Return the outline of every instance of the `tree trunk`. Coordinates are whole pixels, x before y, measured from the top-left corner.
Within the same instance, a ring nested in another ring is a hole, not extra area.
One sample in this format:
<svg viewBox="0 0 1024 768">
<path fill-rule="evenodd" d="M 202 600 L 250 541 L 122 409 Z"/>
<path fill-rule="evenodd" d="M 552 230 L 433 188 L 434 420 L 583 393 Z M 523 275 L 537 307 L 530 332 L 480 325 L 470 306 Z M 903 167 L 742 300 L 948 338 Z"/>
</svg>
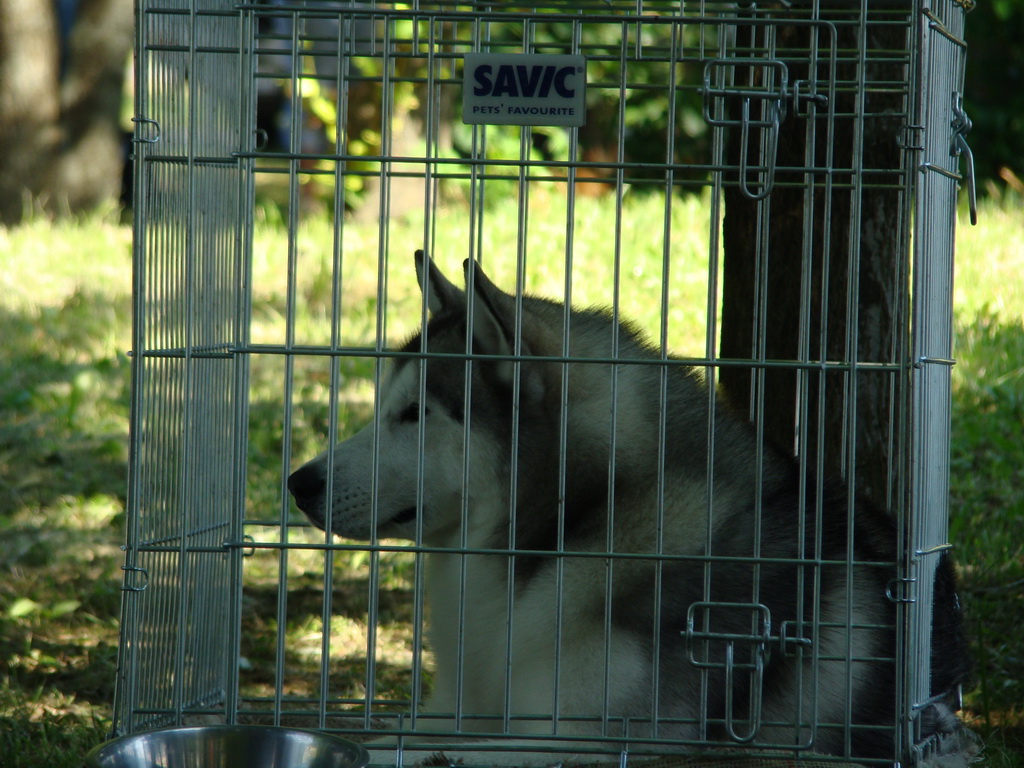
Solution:
<svg viewBox="0 0 1024 768">
<path fill-rule="evenodd" d="M 901 150 L 896 140 L 907 108 L 898 88 L 868 92 L 862 108 L 853 89 L 838 89 L 830 173 L 825 173 L 829 136 L 821 119 L 809 140 L 809 120 L 796 114 L 792 104 L 780 130 L 775 187 L 766 201 L 751 200 L 733 183 L 725 191 L 723 311 L 721 357 L 773 361 L 887 363 L 896 361 L 903 324 L 906 279 L 901 226 Z M 826 474 L 855 480 L 857 491 L 885 507 L 891 506 L 890 459 L 892 448 L 892 376 L 877 371 L 809 369 L 799 376 L 795 369 L 724 367 L 719 380 L 731 402 L 763 425 L 765 435 L 789 453 L 805 454 L 812 469 L 821 457 Z M 866 52 L 906 49 L 906 26 L 867 26 Z M 865 81 L 906 82 L 907 72 L 897 56 L 884 63 L 863 62 Z M 778 50 L 808 45 L 807 29 L 788 27 L 778 29 Z M 860 29 L 839 26 L 839 50 L 858 52 Z M 856 84 L 859 64 L 850 54 L 838 67 L 838 80 Z M 739 130 L 731 130 L 727 148 L 729 165 L 738 165 L 742 148 Z M 790 83 L 808 76 L 806 68 L 790 62 Z M 807 351 L 800 349 L 801 322 Z M 758 410 L 758 394 L 763 394 L 763 409 Z"/>
<path fill-rule="evenodd" d="M 60 146 L 52 161 L 47 179 L 47 192 L 51 204 L 71 212 L 85 211 L 118 199 L 121 187 L 125 142 L 120 120 L 126 66 L 132 46 L 134 19 L 131 0 L 82 0 L 68 44 L 68 67 L 60 88 L 61 117 L 60 122 Z"/>
<path fill-rule="evenodd" d="M 20 220 L 26 209 L 41 191 L 47 166 L 57 143 L 58 97 L 56 85 L 58 76 L 58 32 L 52 3 L 35 0 L 0 0 L 0 223 L 10 225 Z"/>
<path fill-rule="evenodd" d="M 0 0 L 0 222 L 7 225 L 16 224 L 31 206 L 41 206 L 58 213 L 83 211 L 119 198 L 124 156 L 122 131 L 119 123 L 127 58 L 132 44 L 134 19 L 131 0 L 81 0 L 70 36 L 63 42 L 66 64 L 65 72 L 60 72 L 62 45 L 52 2 L 35 0 Z"/>
</svg>

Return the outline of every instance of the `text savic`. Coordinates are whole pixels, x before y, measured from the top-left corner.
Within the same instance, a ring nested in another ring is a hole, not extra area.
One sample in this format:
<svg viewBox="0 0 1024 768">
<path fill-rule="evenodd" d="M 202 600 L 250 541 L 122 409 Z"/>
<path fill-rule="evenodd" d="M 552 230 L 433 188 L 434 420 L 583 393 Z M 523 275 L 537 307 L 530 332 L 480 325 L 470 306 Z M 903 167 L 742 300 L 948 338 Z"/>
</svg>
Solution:
<svg viewBox="0 0 1024 768">
<path fill-rule="evenodd" d="M 463 121 L 468 124 L 499 124 L 581 126 L 585 121 L 585 98 L 586 76 L 585 57 L 577 55 L 471 53 L 464 57 Z"/>
</svg>

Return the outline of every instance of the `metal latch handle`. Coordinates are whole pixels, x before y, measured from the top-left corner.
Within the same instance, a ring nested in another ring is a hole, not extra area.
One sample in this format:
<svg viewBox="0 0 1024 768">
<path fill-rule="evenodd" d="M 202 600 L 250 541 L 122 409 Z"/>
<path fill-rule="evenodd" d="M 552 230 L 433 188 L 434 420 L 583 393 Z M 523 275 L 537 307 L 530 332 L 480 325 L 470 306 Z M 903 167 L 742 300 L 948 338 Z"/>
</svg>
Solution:
<svg viewBox="0 0 1024 768">
<path fill-rule="evenodd" d="M 780 127 L 786 116 L 789 93 L 788 69 L 785 62 L 777 59 L 741 58 L 727 58 L 707 60 L 704 70 L 704 83 L 701 91 L 703 99 L 703 117 L 708 125 L 716 127 L 741 127 L 741 143 L 739 163 L 739 187 L 742 194 L 752 200 L 762 200 L 770 195 L 774 186 Z M 747 178 L 750 171 L 750 130 L 753 126 L 767 131 L 762 146 L 763 155 L 763 175 L 758 192 Z M 770 86 L 735 87 L 713 83 L 717 79 L 720 83 L 725 76 L 725 69 L 739 67 L 758 68 L 763 83 L 772 82 Z M 721 107 L 715 100 L 727 97 L 741 100 L 741 114 L 739 119 L 730 119 L 720 113 Z M 754 100 L 767 102 L 764 119 L 754 119 L 751 115 L 751 107 Z"/>
</svg>

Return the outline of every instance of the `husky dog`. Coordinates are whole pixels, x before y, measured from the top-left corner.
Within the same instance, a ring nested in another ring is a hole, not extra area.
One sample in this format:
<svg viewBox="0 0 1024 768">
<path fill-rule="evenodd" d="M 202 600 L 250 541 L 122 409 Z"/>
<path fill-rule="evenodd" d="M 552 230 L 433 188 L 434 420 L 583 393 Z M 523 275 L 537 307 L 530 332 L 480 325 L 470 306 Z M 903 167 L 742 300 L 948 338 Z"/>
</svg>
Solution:
<svg viewBox="0 0 1024 768">
<path fill-rule="evenodd" d="M 342 443 L 297 470 L 288 482 L 297 504 L 317 526 L 352 539 L 403 538 L 427 548 L 428 641 L 436 662 L 434 689 L 406 741 L 435 752 L 447 739 L 492 736 L 474 759 L 491 765 L 553 762 L 544 746 L 584 753 L 666 748 L 663 738 L 682 749 L 718 744 L 761 749 L 802 749 L 855 758 L 893 758 L 896 708 L 896 609 L 890 593 L 897 555 L 895 526 L 886 514 L 859 500 L 851 507 L 844 487 L 801 477 L 794 462 L 767 446 L 706 387 L 700 372 L 667 356 L 605 310 L 575 310 L 555 301 L 507 294 L 496 287 L 473 261 L 465 264 L 467 291 L 455 286 L 419 251 L 415 269 L 432 318 L 398 353 L 377 396 L 378 420 Z M 958 610 L 950 600 L 939 606 L 949 652 L 933 654 L 933 678 L 940 694 L 960 682 L 963 651 Z M 935 729 L 951 729 L 957 718 L 941 703 Z M 486 745 L 515 747 L 517 754 L 488 753 Z M 953 571 L 944 563 L 938 577 L 951 585 Z"/>
</svg>

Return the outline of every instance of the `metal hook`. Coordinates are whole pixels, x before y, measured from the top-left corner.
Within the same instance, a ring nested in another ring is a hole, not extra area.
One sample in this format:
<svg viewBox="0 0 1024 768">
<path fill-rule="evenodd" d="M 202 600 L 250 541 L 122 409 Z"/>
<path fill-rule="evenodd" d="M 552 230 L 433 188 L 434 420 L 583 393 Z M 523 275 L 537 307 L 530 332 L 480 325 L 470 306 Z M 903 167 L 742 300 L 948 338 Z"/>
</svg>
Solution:
<svg viewBox="0 0 1024 768">
<path fill-rule="evenodd" d="M 769 134 L 766 164 L 764 181 L 761 192 L 753 193 L 747 185 L 749 136 L 750 121 L 749 117 L 750 99 L 743 99 L 741 130 L 741 144 L 739 168 L 739 184 L 741 193 L 749 199 L 756 201 L 766 199 L 771 193 L 773 189 L 781 118 L 781 110 L 777 102 L 773 102 L 769 105 L 770 123 L 767 129 Z"/>
<path fill-rule="evenodd" d="M 150 125 L 154 127 L 154 135 L 149 138 L 144 138 L 140 136 L 133 136 L 132 141 L 138 143 L 156 143 L 160 141 L 161 131 L 158 121 L 153 119 L 137 117 L 132 117 L 130 121 L 138 126 L 145 125 Z"/>
<path fill-rule="evenodd" d="M 138 586 L 131 586 L 126 583 L 121 587 L 122 591 L 139 592 L 145 591 L 148 586 L 149 580 L 149 574 L 147 569 L 135 566 L 121 566 L 121 570 L 127 573 L 133 573 L 140 574 L 142 578 L 142 583 Z M 127 575 L 126 580 L 127 583 Z"/>
<path fill-rule="evenodd" d="M 961 94 L 954 92 L 952 109 L 954 117 L 951 126 L 954 131 L 950 153 L 953 157 L 958 157 L 962 154 L 966 162 L 965 177 L 968 193 L 971 225 L 977 225 L 977 206 L 974 163 L 973 154 L 966 140 L 966 134 L 972 129 L 972 122 L 963 109 L 963 98 Z"/>
<path fill-rule="evenodd" d="M 916 598 L 910 593 L 918 579 L 911 577 L 894 577 L 888 581 L 885 590 L 886 597 L 890 602 L 897 603 L 916 603 Z"/>
<path fill-rule="evenodd" d="M 755 668 L 749 673 L 752 679 L 749 694 L 751 705 L 749 716 L 749 731 L 741 736 L 736 732 L 733 715 L 734 681 L 733 677 L 735 668 L 734 657 L 734 643 L 729 642 L 726 646 L 725 672 L 726 676 L 725 687 L 725 728 L 730 738 L 735 742 L 744 743 L 752 741 L 756 736 L 760 728 L 761 717 L 762 690 L 764 667 L 764 647 L 755 648 Z"/>
</svg>

